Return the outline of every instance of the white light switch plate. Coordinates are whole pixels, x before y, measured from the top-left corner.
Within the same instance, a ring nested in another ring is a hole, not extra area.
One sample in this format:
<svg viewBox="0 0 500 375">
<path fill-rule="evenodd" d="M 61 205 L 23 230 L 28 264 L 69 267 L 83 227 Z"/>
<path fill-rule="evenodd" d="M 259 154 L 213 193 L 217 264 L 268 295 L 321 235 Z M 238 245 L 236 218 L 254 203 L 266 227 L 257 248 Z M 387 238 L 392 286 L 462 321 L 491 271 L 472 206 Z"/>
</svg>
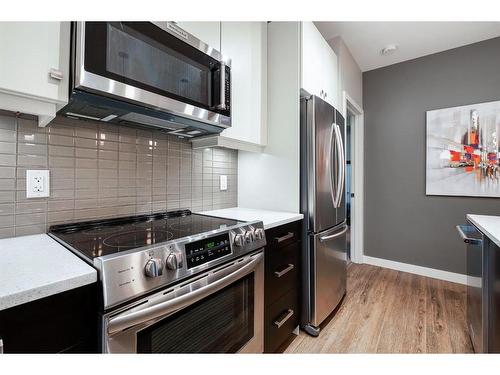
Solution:
<svg viewBox="0 0 500 375">
<path fill-rule="evenodd" d="M 49 190 L 50 186 L 49 175 L 49 170 L 26 170 L 26 194 L 27 198 L 32 198 L 49 197 Z"/>
<path fill-rule="evenodd" d="M 227 175 L 220 175 L 220 190 L 222 191 L 226 191 L 227 189 Z"/>
</svg>

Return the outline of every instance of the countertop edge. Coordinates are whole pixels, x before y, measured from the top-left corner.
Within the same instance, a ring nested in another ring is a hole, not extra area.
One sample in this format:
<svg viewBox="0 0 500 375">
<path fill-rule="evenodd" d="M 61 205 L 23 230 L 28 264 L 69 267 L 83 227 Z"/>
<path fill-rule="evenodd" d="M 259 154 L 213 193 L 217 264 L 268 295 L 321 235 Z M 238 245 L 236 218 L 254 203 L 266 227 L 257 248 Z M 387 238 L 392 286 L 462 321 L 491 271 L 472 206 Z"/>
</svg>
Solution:
<svg viewBox="0 0 500 375">
<path fill-rule="evenodd" d="M 66 279 L 57 281 L 43 286 L 39 286 L 10 294 L 6 296 L 0 297 L 0 311 L 15 307 L 58 294 L 92 284 L 97 282 L 97 272 L 95 269 L 94 272 L 79 275 Z"/>
<path fill-rule="evenodd" d="M 261 220 L 266 230 L 282 225 L 301 220 L 305 217 L 303 214 L 294 212 L 274 211 L 269 210 L 239 207 L 231 207 L 227 208 L 194 212 L 199 214 L 243 221 L 250 221 Z"/>
<path fill-rule="evenodd" d="M 290 223 L 304 219 L 302 214 L 298 214 L 296 215 L 298 216 L 280 220 L 269 224 L 268 225 L 264 225 L 264 229 L 267 230 L 273 228 Z"/>
<path fill-rule="evenodd" d="M 31 235 L 1 239 L 0 243 L 9 247 L 5 254 L 5 262 L 0 262 L 0 270 L 9 271 L 3 274 L 2 283 L 0 290 L 0 311 L 21 305 L 95 283 L 98 279 L 97 270 L 62 245 L 46 234 Z M 57 264 L 61 259 L 62 272 L 56 272 L 51 268 Z M 41 275 L 37 277 L 35 270 L 40 270 Z M 23 255 L 16 258 L 20 251 Z M 26 275 L 35 275 L 34 277 L 26 277 Z"/>
<path fill-rule="evenodd" d="M 489 216 L 487 215 L 466 214 L 467 221 L 468 220 L 474 224 L 478 229 L 498 246 L 500 247 L 500 238 L 495 235 L 489 230 L 488 230 L 486 226 L 481 223 L 481 218 L 478 216 Z M 500 217 L 497 219 L 500 220 Z M 495 216 L 490 216 L 493 217 Z"/>
</svg>

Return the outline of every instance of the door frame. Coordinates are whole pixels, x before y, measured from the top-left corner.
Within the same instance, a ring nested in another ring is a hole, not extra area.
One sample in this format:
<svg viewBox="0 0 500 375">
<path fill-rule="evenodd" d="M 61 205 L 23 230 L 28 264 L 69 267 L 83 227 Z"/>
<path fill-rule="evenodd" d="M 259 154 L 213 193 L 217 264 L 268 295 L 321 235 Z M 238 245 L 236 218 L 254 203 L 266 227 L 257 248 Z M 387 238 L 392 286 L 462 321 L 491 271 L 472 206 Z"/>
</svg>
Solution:
<svg viewBox="0 0 500 375">
<path fill-rule="evenodd" d="M 351 197 L 351 261 L 354 263 L 363 263 L 364 245 L 364 113 L 362 107 L 357 104 L 344 89 L 343 91 L 343 106 L 342 111 L 347 124 L 347 111 L 351 112 L 354 116 L 354 122 L 351 131 L 351 147 L 354 151 L 351 156 L 351 182 L 354 192 L 354 197 Z"/>
</svg>

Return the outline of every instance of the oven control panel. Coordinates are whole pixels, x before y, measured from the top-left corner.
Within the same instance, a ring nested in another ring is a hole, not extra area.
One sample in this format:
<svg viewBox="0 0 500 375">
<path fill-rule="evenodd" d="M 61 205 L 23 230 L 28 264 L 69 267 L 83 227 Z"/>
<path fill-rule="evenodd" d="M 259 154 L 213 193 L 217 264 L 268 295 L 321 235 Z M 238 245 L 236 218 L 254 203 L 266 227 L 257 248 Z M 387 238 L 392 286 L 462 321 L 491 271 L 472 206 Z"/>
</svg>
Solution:
<svg viewBox="0 0 500 375">
<path fill-rule="evenodd" d="M 248 254 L 266 246 L 265 233 L 262 222 L 247 223 L 214 233 L 204 233 L 197 236 L 188 236 L 178 240 L 156 245 L 140 251 L 125 253 L 121 257 L 96 258 L 94 265 L 98 268 L 102 283 L 107 286 L 103 290 L 104 307 L 107 309 L 150 291 L 158 289 L 188 278 L 193 277 L 211 267 L 220 265 Z"/>
<path fill-rule="evenodd" d="M 230 254 L 232 253 L 229 233 L 224 233 L 224 234 L 194 242 L 188 243 L 185 246 L 187 268 L 190 269 Z"/>
</svg>

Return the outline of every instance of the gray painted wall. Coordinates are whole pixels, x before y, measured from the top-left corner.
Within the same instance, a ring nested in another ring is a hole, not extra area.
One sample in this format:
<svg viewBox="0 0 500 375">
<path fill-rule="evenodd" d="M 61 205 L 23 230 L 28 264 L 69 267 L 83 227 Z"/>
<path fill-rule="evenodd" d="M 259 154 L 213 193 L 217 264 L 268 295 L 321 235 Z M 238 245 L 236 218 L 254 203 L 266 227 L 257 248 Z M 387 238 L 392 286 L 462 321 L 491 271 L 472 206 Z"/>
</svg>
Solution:
<svg viewBox="0 0 500 375">
<path fill-rule="evenodd" d="M 500 200 L 492 198 L 474 198 L 425 196 L 425 116 L 427 110 L 491 101 L 500 100 L 500 37 L 363 73 L 363 99 L 365 121 L 365 255 L 465 274 L 465 249 L 456 232 L 455 225 L 465 222 L 466 213 L 500 215 Z"/>
</svg>

